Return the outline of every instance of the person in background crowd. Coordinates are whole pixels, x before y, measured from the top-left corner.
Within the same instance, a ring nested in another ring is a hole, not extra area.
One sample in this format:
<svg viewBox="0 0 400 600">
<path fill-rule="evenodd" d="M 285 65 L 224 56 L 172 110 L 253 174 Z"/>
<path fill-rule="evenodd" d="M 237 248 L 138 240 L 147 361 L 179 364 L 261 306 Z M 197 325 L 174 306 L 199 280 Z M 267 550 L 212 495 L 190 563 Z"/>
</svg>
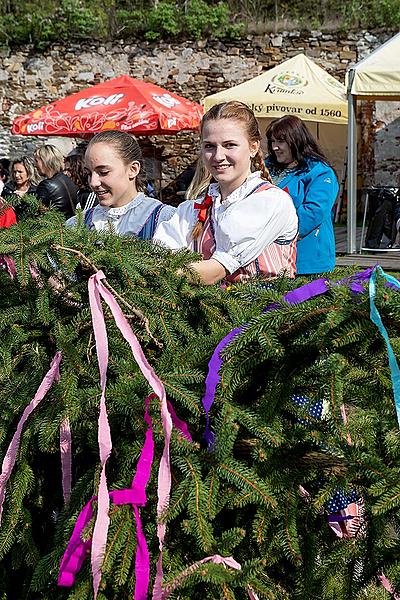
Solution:
<svg viewBox="0 0 400 600">
<path fill-rule="evenodd" d="M 4 188 L 6 182 L 8 178 L 8 174 L 0 165 L 0 195 L 1 195 Z"/>
<path fill-rule="evenodd" d="M 64 158 L 60 151 L 53 145 L 42 145 L 35 150 L 34 156 L 36 167 L 40 175 L 44 177 L 37 187 L 36 193 L 45 206 L 57 208 L 68 218 L 75 214 L 77 199 L 77 187 L 73 181 L 66 175 L 62 172 L 64 168 Z"/>
<path fill-rule="evenodd" d="M 0 196 L 2 192 L 4 187 L 4 186 L 7 181 L 9 177 L 9 173 L 10 161 L 8 158 L 0 158 Z"/>
<path fill-rule="evenodd" d="M 142 153 L 135 137 L 129 133 L 118 131 L 110 130 L 98 133 L 90 140 L 85 155 L 85 167 L 88 174 L 88 182 L 91 189 L 96 194 L 99 204 L 89 209 L 84 211 L 84 223 L 89 229 L 98 231 L 107 230 L 121 235 L 134 236 L 147 240 L 152 238 L 156 226 L 160 222 L 170 218 L 175 213 L 175 208 L 164 204 L 158 200 L 148 197 L 144 192 L 145 188 Z M 77 223 L 77 217 L 73 217 L 67 221 L 67 225 L 74 227 Z"/>
<path fill-rule="evenodd" d="M 178 176 L 175 181 L 176 188 L 176 192 L 179 197 L 184 197 L 194 177 L 196 171 L 197 161 L 196 159 L 195 161 L 189 164 Z"/>
<path fill-rule="evenodd" d="M 96 195 L 90 188 L 88 182 L 88 175 L 85 168 L 84 158 L 88 143 L 86 142 L 82 142 L 67 155 L 64 161 L 64 174 L 71 178 L 77 187 L 77 204 L 76 208 L 84 209 L 89 209 L 99 203 Z"/>
<path fill-rule="evenodd" d="M 186 247 L 201 254 L 204 260 L 191 263 L 191 267 L 203 283 L 210 285 L 222 280 L 235 281 L 258 275 L 271 279 L 283 274 L 294 278 L 295 272 L 297 226 L 296 212 L 289 195 L 271 183 L 260 147 L 261 136 L 256 118 L 248 106 L 240 102 L 232 101 L 213 106 L 203 118 L 201 126 L 201 144 L 200 157 L 194 178 L 186 196 L 197 200 L 187 200 L 179 205 L 175 214 L 170 220 L 160 224 L 153 239 L 174 250 Z"/>
<path fill-rule="evenodd" d="M 2 196 L 6 199 L 15 196 L 19 197 L 21 199 L 18 204 L 14 204 L 14 209 L 16 213 L 17 219 L 21 218 L 25 211 L 26 206 L 22 198 L 27 194 L 36 194 L 37 185 L 39 178 L 33 159 L 27 156 L 21 156 L 12 160 L 11 165 L 11 177 L 4 187 Z"/>
<path fill-rule="evenodd" d="M 16 223 L 16 216 L 15 212 L 12 207 L 6 207 L 2 198 L 0 198 L 0 228 L 8 228 L 12 225 Z"/>
<path fill-rule="evenodd" d="M 297 116 L 287 115 L 272 122 L 266 132 L 268 152 L 266 163 L 274 183 L 289 193 L 296 207 L 299 223 L 299 237 L 297 245 L 297 259 L 296 266 L 298 275 L 328 272 L 334 270 L 336 253 L 333 223 L 333 209 L 339 189 L 337 178 L 325 155 L 303 122 Z"/>
</svg>

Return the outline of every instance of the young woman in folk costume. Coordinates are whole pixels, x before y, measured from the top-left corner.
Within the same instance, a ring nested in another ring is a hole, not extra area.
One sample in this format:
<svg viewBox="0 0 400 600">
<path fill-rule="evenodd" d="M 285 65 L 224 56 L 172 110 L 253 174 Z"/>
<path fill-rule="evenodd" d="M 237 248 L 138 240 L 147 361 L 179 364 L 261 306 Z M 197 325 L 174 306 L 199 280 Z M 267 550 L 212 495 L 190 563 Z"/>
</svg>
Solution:
<svg viewBox="0 0 400 600">
<path fill-rule="evenodd" d="M 187 194 L 188 200 L 182 203 L 169 221 L 159 224 L 153 239 L 172 249 L 188 248 L 201 254 L 204 260 L 192 263 L 193 269 L 204 283 L 213 284 L 221 280 L 235 281 L 258 275 L 271 279 L 282 273 L 292 278 L 295 274 L 297 221 L 296 211 L 289 195 L 272 184 L 260 148 L 261 138 L 257 121 L 252 111 L 244 103 L 233 101 L 214 106 L 204 116 L 201 128 L 201 149 L 196 174 Z"/>
<path fill-rule="evenodd" d="M 99 204 L 84 211 L 84 224 L 90 229 L 99 231 L 104 230 L 113 231 L 118 234 L 126 236 L 135 236 L 147 240 L 152 238 L 155 228 L 160 222 L 170 218 L 174 213 L 176 209 L 144 194 L 143 171 L 143 161 L 141 151 L 137 141 L 133 135 L 123 132 L 111 130 L 98 133 L 90 140 L 85 155 L 85 166 L 88 176 L 88 182 L 91 189 L 96 194 Z M 77 217 L 73 217 L 67 221 L 67 225 L 77 225 Z"/>
</svg>

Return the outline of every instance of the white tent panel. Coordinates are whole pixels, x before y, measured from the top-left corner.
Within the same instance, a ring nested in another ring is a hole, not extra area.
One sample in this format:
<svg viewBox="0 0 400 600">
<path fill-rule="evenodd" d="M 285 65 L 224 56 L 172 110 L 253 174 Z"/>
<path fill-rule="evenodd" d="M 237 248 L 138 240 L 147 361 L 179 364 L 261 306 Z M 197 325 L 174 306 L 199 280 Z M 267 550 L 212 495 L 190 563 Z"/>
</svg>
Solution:
<svg viewBox="0 0 400 600">
<path fill-rule="evenodd" d="M 368 56 L 353 67 L 354 71 L 354 77 L 350 91 L 353 95 L 362 96 L 369 96 L 373 95 L 375 99 L 391 97 L 400 97 L 400 65 L 399 61 L 400 51 L 400 32 L 377 49 Z"/>
</svg>

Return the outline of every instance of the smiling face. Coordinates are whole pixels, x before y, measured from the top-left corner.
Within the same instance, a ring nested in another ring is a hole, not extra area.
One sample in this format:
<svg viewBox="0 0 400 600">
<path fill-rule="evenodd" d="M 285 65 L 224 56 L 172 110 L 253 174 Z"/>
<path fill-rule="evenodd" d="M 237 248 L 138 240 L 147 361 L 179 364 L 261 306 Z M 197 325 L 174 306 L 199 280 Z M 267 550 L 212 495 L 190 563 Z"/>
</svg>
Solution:
<svg viewBox="0 0 400 600">
<path fill-rule="evenodd" d="M 140 170 L 140 166 L 139 162 L 132 162 L 126 165 L 112 144 L 108 144 L 101 142 L 88 146 L 85 156 L 85 168 L 88 174 L 88 182 L 90 187 L 97 195 L 100 205 L 107 207 L 120 207 L 129 203 L 138 193 L 136 186 L 136 177 Z"/>
<path fill-rule="evenodd" d="M 277 162 L 284 165 L 290 165 L 294 160 L 289 144 L 283 139 L 278 139 L 272 136 L 271 140 L 271 144 L 272 150 L 276 157 Z"/>
<path fill-rule="evenodd" d="M 251 159 L 258 151 L 260 143 L 256 141 L 249 142 L 243 125 L 239 120 L 225 119 L 208 120 L 204 125 L 202 133 L 201 149 L 202 157 L 205 166 L 212 176 L 219 184 L 223 200 L 243 183 L 251 172 Z"/>
</svg>

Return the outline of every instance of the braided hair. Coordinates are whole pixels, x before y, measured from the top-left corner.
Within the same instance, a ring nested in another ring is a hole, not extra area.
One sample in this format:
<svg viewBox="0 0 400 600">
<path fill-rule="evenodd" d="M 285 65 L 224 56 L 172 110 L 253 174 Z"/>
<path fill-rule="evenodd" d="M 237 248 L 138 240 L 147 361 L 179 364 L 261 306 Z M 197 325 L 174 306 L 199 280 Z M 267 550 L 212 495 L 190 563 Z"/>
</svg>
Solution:
<svg viewBox="0 0 400 600">
<path fill-rule="evenodd" d="M 210 121 L 225 119 L 228 120 L 233 120 L 241 124 L 249 143 L 256 142 L 261 142 L 261 135 L 256 117 L 251 109 L 244 103 L 237 101 L 230 101 L 215 105 L 205 114 L 202 120 L 200 133 L 203 137 L 204 126 Z M 211 181 L 211 177 L 200 158 L 197 163 L 196 171 L 192 182 L 187 191 L 186 198 L 197 198 L 205 193 Z M 268 169 L 265 165 L 264 156 L 260 146 L 255 156 L 251 158 L 251 171 L 261 171 L 261 178 L 267 181 L 272 182 Z M 195 225 L 192 231 L 192 239 L 197 239 L 201 234 L 205 222 L 198 221 Z"/>
</svg>

